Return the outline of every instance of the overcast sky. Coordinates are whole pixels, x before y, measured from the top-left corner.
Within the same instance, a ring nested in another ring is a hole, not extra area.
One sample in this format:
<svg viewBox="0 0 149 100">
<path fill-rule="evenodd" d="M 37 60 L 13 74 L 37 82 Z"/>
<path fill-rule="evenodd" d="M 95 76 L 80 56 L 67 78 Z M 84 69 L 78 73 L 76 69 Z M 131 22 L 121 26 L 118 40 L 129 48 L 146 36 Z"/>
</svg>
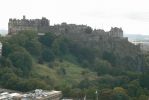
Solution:
<svg viewBox="0 0 149 100">
<path fill-rule="evenodd" d="M 149 36 L 149 0 L 0 0 L 0 29 L 7 29 L 7 26 L 9 18 L 16 18 L 21 19 L 24 14 L 29 19 L 41 18 L 43 16 L 49 19 L 50 20 L 50 24 L 58 24 L 63 22 L 79 24 L 83 24 L 88 25 L 94 28 L 98 28 L 103 29 L 107 31 L 112 27 L 122 27 L 124 31 L 124 33 L 135 34 L 148 34 Z"/>
</svg>

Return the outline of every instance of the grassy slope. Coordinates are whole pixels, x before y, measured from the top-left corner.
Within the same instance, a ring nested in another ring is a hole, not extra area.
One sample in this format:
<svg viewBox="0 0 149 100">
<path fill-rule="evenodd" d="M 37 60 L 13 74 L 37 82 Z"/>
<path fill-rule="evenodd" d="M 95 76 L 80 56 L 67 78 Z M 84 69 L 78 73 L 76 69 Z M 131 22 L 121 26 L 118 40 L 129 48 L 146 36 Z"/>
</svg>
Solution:
<svg viewBox="0 0 149 100">
<path fill-rule="evenodd" d="M 59 62 L 60 61 L 55 61 L 54 65 L 53 66 L 55 67 L 51 68 L 50 68 L 46 65 L 42 65 L 38 64 L 38 65 L 36 64 L 33 68 L 32 72 L 33 74 L 38 76 L 41 77 L 48 77 L 46 76 L 50 77 L 50 80 L 51 78 L 53 83 L 54 81 L 54 85 L 60 85 L 67 84 L 71 85 L 69 84 L 74 84 L 74 85 L 78 83 L 82 80 L 86 78 L 90 78 L 88 79 L 93 80 L 97 78 L 97 77 L 96 73 L 90 71 L 90 70 L 83 68 L 82 68 L 75 64 L 71 63 L 67 61 Z M 64 68 L 66 72 L 66 74 L 64 75 L 60 74 L 59 72 L 61 68 Z"/>
</svg>

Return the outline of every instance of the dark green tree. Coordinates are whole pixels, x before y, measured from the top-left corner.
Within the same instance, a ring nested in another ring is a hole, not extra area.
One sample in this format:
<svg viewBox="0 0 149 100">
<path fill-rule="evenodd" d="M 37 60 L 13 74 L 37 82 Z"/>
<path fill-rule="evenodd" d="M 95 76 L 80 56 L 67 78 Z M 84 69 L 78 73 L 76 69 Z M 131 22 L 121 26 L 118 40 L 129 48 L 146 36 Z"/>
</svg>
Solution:
<svg viewBox="0 0 149 100">
<path fill-rule="evenodd" d="M 41 51 L 42 47 L 40 42 L 36 40 L 32 40 L 30 41 L 26 41 L 25 47 L 30 54 L 34 56 L 39 56 L 40 55 L 42 50 Z"/>
<path fill-rule="evenodd" d="M 56 37 L 54 34 L 50 33 L 46 33 L 45 35 L 41 36 L 39 36 L 39 41 L 43 44 L 49 47 L 51 47 L 51 46 L 53 42 Z"/>
<path fill-rule="evenodd" d="M 148 88 L 149 90 L 149 72 L 144 72 L 146 73 L 143 73 L 140 77 L 139 81 L 141 86 L 145 88 Z"/>
<path fill-rule="evenodd" d="M 53 61 L 55 57 L 53 52 L 49 49 L 44 49 L 41 54 L 43 60 L 48 62 Z"/>
<path fill-rule="evenodd" d="M 32 65 L 32 59 L 28 52 L 21 52 L 15 51 L 17 52 L 13 52 L 9 57 L 14 67 L 18 68 L 19 69 L 23 72 L 24 75 L 26 75 L 30 72 Z"/>
</svg>

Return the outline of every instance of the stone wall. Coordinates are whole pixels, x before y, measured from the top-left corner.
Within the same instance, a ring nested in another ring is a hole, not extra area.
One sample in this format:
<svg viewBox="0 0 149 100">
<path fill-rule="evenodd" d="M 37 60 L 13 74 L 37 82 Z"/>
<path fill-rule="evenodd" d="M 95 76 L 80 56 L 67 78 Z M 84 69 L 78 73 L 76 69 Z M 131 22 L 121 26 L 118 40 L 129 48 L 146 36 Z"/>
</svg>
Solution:
<svg viewBox="0 0 149 100">
<path fill-rule="evenodd" d="M 73 24 L 61 23 L 63 24 L 53 25 L 55 26 L 50 26 L 50 31 L 51 33 L 55 33 L 57 35 L 63 35 L 68 38 L 76 41 L 89 42 L 87 41 L 98 42 L 99 44 L 99 40 L 101 42 L 108 41 L 108 40 L 113 38 L 114 39 L 118 39 L 122 40 L 124 39 L 128 40 L 127 39 L 123 37 L 123 32 L 121 28 L 116 28 L 118 27 L 111 28 L 111 30 L 107 32 L 103 31 L 105 30 L 97 29 L 93 29 L 90 27 L 86 25 L 77 25 Z"/>
<path fill-rule="evenodd" d="M 64 23 L 52 26 L 49 25 L 49 20 L 43 17 L 42 19 L 26 19 L 24 15 L 23 18 L 24 19 L 9 19 L 8 27 L 8 31 L 9 35 L 15 34 L 21 31 L 27 30 L 31 30 L 36 32 L 39 33 L 45 33 L 50 31 L 51 32 L 56 34 L 57 35 L 64 35 L 69 38 L 71 39 L 78 40 L 84 40 L 84 41 L 88 40 L 97 41 L 101 39 L 102 40 L 107 40 L 107 39 L 112 37 L 123 38 L 123 32 L 121 28 L 116 28 L 118 27 L 111 28 L 111 30 L 107 32 L 103 31 L 105 30 L 97 29 L 93 29 L 90 27 L 86 25 L 82 25 L 70 24 Z"/>
<path fill-rule="evenodd" d="M 23 18 L 24 19 L 9 19 L 8 28 L 8 34 L 10 35 L 15 34 L 21 31 L 28 30 L 34 31 L 38 33 L 42 33 L 49 32 L 49 20 L 43 17 L 42 19 L 26 19 L 24 15 Z"/>
<path fill-rule="evenodd" d="M 116 59 L 116 62 L 118 62 L 120 66 L 123 65 L 127 64 L 128 57 L 130 58 L 128 59 L 134 60 L 134 64 L 128 64 L 132 66 L 129 67 L 136 67 L 136 69 L 140 70 L 141 62 L 142 64 L 140 57 L 139 57 L 141 52 L 140 51 L 140 47 L 136 46 L 128 41 L 128 38 L 123 37 L 123 30 L 120 28 L 114 27 L 114 28 L 112 27 L 110 31 L 107 31 L 107 32 L 101 29 L 93 29 L 90 27 L 86 25 L 82 25 L 70 24 L 64 23 L 51 26 L 50 26 L 48 21 L 46 18 L 29 20 L 24 18 L 20 20 L 12 19 L 9 20 L 9 34 L 12 35 L 19 32 L 19 31 L 26 30 L 32 30 L 37 32 L 38 33 L 43 33 L 50 32 L 55 34 L 58 36 L 63 36 L 85 46 L 89 46 L 88 47 L 98 49 L 101 53 L 108 52 L 109 52 L 115 55 L 115 56 L 120 59 Z M 124 60 L 126 63 L 123 64 Z"/>
</svg>

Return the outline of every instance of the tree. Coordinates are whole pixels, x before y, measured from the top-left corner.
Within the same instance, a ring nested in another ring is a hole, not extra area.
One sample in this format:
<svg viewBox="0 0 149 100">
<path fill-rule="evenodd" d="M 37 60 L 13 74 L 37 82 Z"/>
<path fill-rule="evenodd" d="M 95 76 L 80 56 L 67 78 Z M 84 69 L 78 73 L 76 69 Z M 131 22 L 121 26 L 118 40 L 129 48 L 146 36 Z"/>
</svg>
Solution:
<svg viewBox="0 0 149 100">
<path fill-rule="evenodd" d="M 41 54 L 43 60 L 49 62 L 54 60 L 54 53 L 49 49 L 44 49 Z"/>
<path fill-rule="evenodd" d="M 0 66 L 1 68 L 8 67 L 12 67 L 12 64 L 10 60 L 9 59 L 2 56 L 1 58 L 0 56 Z"/>
<path fill-rule="evenodd" d="M 144 67 L 143 71 L 149 71 L 149 54 L 146 54 L 144 57 Z"/>
<path fill-rule="evenodd" d="M 149 97 L 145 95 L 140 95 L 138 99 L 139 100 L 148 100 Z"/>
<path fill-rule="evenodd" d="M 96 59 L 94 63 L 94 69 L 98 74 L 99 75 L 106 74 L 110 73 L 112 68 L 110 63 L 108 61 L 104 60 L 102 60 Z"/>
<path fill-rule="evenodd" d="M 6 57 L 12 52 L 13 52 L 12 49 L 12 47 L 10 43 L 6 42 L 4 42 L 3 45 L 2 55 Z"/>
<path fill-rule="evenodd" d="M 32 40 L 37 39 L 37 35 L 36 32 L 32 31 L 20 31 L 18 34 L 12 35 L 12 37 L 8 39 L 8 42 L 11 44 L 16 44 L 24 47 L 26 42 Z"/>
<path fill-rule="evenodd" d="M 45 45 L 49 47 L 51 47 L 51 46 L 53 42 L 56 37 L 54 34 L 50 33 L 46 33 L 44 36 L 40 36 L 39 39 L 40 42 Z"/>
<path fill-rule="evenodd" d="M 116 87 L 112 90 L 116 93 L 120 93 L 127 94 L 127 90 L 121 87 Z"/>
<path fill-rule="evenodd" d="M 17 52 L 13 52 L 9 57 L 14 67 L 19 68 L 17 69 L 21 69 L 21 70 L 25 76 L 26 75 L 29 73 L 32 66 L 32 59 L 28 52 L 23 52 L 15 51 Z"/>
<path fill-rule="evenodd" d="M 65 68 L 61 67 L 58 71 L 58 74 L 63 76 L 66 75 L 66 71 Z"/>
<path fill-rule="evenodd" d="M 139 81 L 141 86 L 145 88 L 148 88 L 149 90 L 149 72 L 144 72 L 146 73 L 143 73 L 140 77 Z"/>
<path fill-rule="evenodd" d="M 129 96 L 121 92 L 118 92 L 114 93 L 112 98 L 114 98 L 111 100 L 129 100 Z"/>
<path fill-rule="evenodd" d="M 88 88 L 89 88 L 90 84 L 90 80 L 87 78 L 83 80 L 79 83 L 79 88 L 83 89 Z"/>
<path fill-rule="evenodd" d="M 89 34 L 92 33 L 93 29 L 91 27 L 87 27 L 85 30 L 85 32 Z"/>
<path fill-rule="evenodd" d="M 113 65 L 117 64 L 116 63 L 116 59 L 115 55 L 111 52 L 106 52 L 106 50 L 103 54 L 103 59 L 108 61 L 109 62 Z"/>
<path fill-rule="evenodd" d="M 69 46 L 71 41 L 65 38 L 60 36 L 61 37 L 56 38 L 53 43 L 52 46 L 52 48 L 55 54 L 59 56 L 62 56 L 69 53 Z"/>
<path fill-rule="evenodd" d="M 29 40 L 31 41 L 26 41 L 25 47 L 29 52 L 31 55 L 35 56 L 39 56 L 41 54 L 41 50 L 42 48 L 41 43 L 36 40 Z"/>
<path fill-rule="evenodd" d="M 111 89 L 102 89 L 100 93 L 99 100 L 113 100 L 113 90 Z"/>
<path fill-rule="evenodd" d="M 142 90 L 141 86 L 140 85 L 138 80 L 134 80 L 130 82 L 127 86 L 128 94 L 133 97 L 139 96 L 141 94 Z"/>
</svg>

